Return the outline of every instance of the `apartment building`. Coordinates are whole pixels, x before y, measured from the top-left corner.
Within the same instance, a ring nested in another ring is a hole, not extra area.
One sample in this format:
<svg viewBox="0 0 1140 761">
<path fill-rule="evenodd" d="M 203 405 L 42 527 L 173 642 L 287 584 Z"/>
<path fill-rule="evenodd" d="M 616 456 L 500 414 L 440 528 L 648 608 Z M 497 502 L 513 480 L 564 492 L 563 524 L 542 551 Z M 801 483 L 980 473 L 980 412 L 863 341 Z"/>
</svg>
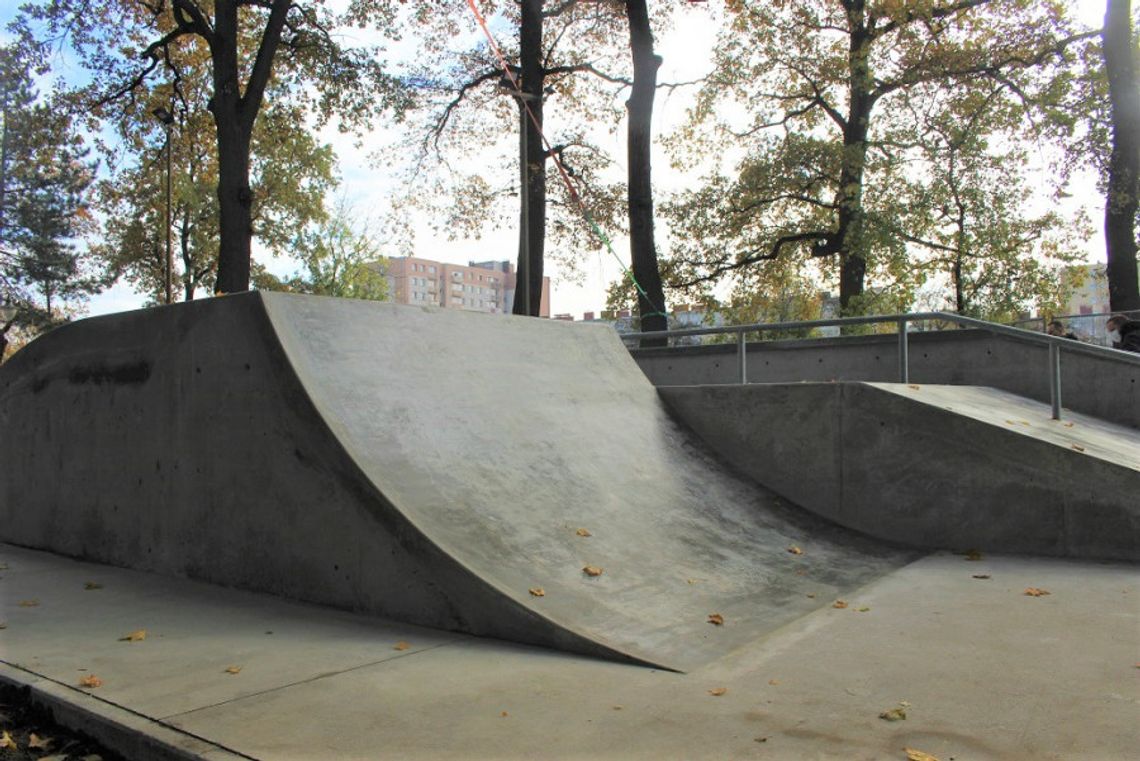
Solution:
<svg viewBox="0 0 1140 761">
<path fill-rule="evenodd" d="M 511 313 L 517 282 L 514 265 L 508 261 L 469 262 L 467 266 L 446 263 L 410 256 L 389 258 L 386 273 L 392 300 L 396 303 L 416 305 L 432 305 L 445 308 L 494 313 Z M 540 304 L 540 316 L 549 317 L 550 280 L 544 276 Z"/>
</svg>

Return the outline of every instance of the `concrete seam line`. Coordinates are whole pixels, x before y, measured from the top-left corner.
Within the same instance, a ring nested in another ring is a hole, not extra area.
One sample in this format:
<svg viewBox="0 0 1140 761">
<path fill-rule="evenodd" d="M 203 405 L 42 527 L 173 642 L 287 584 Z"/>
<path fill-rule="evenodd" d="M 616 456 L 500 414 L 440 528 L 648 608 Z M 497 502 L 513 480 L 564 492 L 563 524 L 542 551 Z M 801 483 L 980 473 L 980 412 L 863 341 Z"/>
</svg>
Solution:
<svg viewBox="0 0 1140 761">
<path fill-rule="evenodd" d="M 0 659 L 0 683 L 20 689 L 28 689 L 33 703 L 41 704 L 50 710 L 56 722 L 74 731 L 81 732 L 127 758 L 145 758 L 149 761 L 189 761 L 207 757 L 219 761 L 254 758 L 200 736 L 71 686 L 45 675 Z"/>
<path fill-rule="evenodd" d="M 160 721 L 166 721 L 176 718 L 190 715 L 202 711 L 215 708 L 266 695 L 279 691 L 329 678 L 380 665 L 427 652 L 455 644 L 451 642 L 445 642 L 409 653 L 405 653 L 366 663 L 337 671 L 323 673 L 307 678 L 211 704 L 163 717 Z"/>
</svg>

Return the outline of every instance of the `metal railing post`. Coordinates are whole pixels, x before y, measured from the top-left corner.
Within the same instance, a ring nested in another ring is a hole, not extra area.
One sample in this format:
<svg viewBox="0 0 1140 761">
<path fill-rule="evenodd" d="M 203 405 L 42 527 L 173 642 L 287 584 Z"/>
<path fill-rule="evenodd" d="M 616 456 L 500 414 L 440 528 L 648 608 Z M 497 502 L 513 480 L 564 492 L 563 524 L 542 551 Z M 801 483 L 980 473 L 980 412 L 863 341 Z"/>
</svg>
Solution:
<svg viewBox="0 0 1140 761">
<path fill-rule="evenodd" d="M 746 347 L 745 332 L 742 330 L 737 333 L 738 340 L 737 344 L 738 354 L 739 378 L 741 384 L 747 384 L 746 357 Z"/>
<path fill-rule="evenodd" d="M 1061 384 L 1060 361 L 1061 348 L 1057 342 L 1049 341 L 1049 370 L 1050 396 L 1052 411 L 1052 420 L 1062 420 L 1061 407 Z"/>
<path fill-rule="evenodd" d="M 905 384 L 909 382 L 909 357 L 907 327 L 907 320 L 905 318 L 898 320 L 898 331 L 899 335 L 898 344 L 899 374 L 900 378 L 900 382 Z"/>
</svg>

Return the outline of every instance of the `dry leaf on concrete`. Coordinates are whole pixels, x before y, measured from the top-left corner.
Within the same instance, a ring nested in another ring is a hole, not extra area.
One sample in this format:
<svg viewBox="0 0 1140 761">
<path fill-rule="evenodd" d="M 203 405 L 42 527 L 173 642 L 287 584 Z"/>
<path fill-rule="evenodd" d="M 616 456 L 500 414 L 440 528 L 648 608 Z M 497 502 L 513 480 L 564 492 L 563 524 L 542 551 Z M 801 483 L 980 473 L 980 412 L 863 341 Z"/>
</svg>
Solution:
<svg viewBox="0 0 1140 761">
<path fill-rule="evenodd" d="M 582 537 L 589 537 L 593 535 L 588 529 L 584 528 L 578 528 L 576 532 L 577 536 Z"/>
<path fill-rule="evenodd" d="M 30 749 L 38 749 L 47 750 L 53 741 L 49 738 L 41 738 L 34 733 L 29 734 L 28 747 Z"/>
<path fill-rule="evenodd" d="M 81 678 L 78 683 L 80 687 L 94 689 L 103 685 L 103 680 L 93 674 L 89 674 Z"/>
<path fill-rule="evenodd" d="M 832 606 L 833 608 L 840 609 L 844 609 L 848 607 L 848 603 L 844 600 L 840 599 L 835 601 Z"/>
<path fill-rule="evenodd" d="M 778 679 L 769 679 L 768 684 L 773 686 L 777 686 L 781 684 L 781 681 Z"/>
<path fill-rule="evenodd" d="M 787 552 L 788 552 L 794 555 L 803 555 L 803 550 L 799 546 L 793 545 L 787 548 Z"/>
<path fill-rule="evenodd" d="M 907 761 L 940 761 L 937 757 L 919 750 L 908 748 L 904 748 L 904 751 L 907 755 Z"/>
<path fill-rule="evenodd" d="M 611 710 L 623 710 L 624 706 L 620 705 L 613 705 Z"/>
<path fill-rule="evenodd" d="M 991 578 L 991 575 L 987 574 L 974 574 L 971 578 L 978 579 L 987 580 Z"/>
<path fill-rule="evenodd" d="M 407 650 L 411 647 L 409 643 L 405 641 L 400 641 L 394 645 L 393 649 L 399 651 L 403 651 Z"/>
<path fill-rule="evenodd" d="M 1085 448 L 1076 444 L 1071 444 L 1071 449 L 1072 449 L 1078 452 L 1084 452 Z"/>
<path fill-rule="evenodd" d="M 234 675 L 238 674 L 242 671 L 242 667 L 237 665 L 232 665 L 224 669 L 224 673 Z"/>
<path fill-rule="evenodd" d="M 588 576 L 593 577 L 597 577 L 603 574 L 603 568 L 588 565 L 582 568 L 582 572 Z"/>
<path fill-rule="evenodd" d="M 19 749 L 15 741 L 11 737 L 7 731 L 3 731 L 0 735 L 0 749 L 10 748 L 15 751 Z"/>
<path fill-rule="evenodd" d="M 148 632 L 144 629 L 140 629 L 129 633 L 123 637 L 119 638 L 119 641 L 136 642 L 144 641 Z"/>
<path fill-rule="evenodd" d="M 38 607 L 40 604 L 38 600 L 33 599 L 29 600 L 23 600 L 18 603 L 19 607 L 23 607 L 27 608 L 34 607 Z"/>
<path fill-rule="evenodd" d="M 908 384 L 908 388 L 915 390 L 920 390 L 920 386 L 915 384 Z"/>
<path fill-rule="evenodd" d="M 725 621 L 724 618 L 721 614 L 717 613 L 713 613 L 708 615 L 708 623 L 718 626 L 723 626 Z"/>
<path fill-rule="evenodd" d="M 726 687 L 719 687 L 708 690 L 708 694 L 712 696 L 717 696 L 717 697 L 725 695 L 729 689 Z"/>
<path fill-rule="evenodd" d="M 870 611 L 870 607 L 865 606 L 854 610 L 856 610 L 856 612 L 866 612 Z"/>
<path fill-rule="evenodd" d="M 500 717 L 504 717 L 504 718 L 509 716 L 509 714 L 506 710 L 502 711 L 501 710 Z"/>
<path fill-rule="evenodd" d="M 89 591 L 92 590 L 98 590 L 103 588 L 102 584 L 95 582 L 89 582 L 85 582 L 84 589 Z"/>
<path fill-rule="evenodd" d="M 1049 591 L 1041 588 L 1031 587 L 1025 589 L 1023 594 L 1027 596 L 1038 597 L 1049 595 L 1051 594 Z"/>
<path fill-rule="evenodd" d="M 545 593 L 544 589 L 540 587 L 533 587 L 528 590 L 531 595 L 535 597 L 544 597 Z"/>
<path fill-rule="evenodd" d="M 879 718 L 888 721 L 895 721 L 906 720 L 907 716 L 905 708 L 901 706 L 883 712 L 879 714 Z"/>
</svg>

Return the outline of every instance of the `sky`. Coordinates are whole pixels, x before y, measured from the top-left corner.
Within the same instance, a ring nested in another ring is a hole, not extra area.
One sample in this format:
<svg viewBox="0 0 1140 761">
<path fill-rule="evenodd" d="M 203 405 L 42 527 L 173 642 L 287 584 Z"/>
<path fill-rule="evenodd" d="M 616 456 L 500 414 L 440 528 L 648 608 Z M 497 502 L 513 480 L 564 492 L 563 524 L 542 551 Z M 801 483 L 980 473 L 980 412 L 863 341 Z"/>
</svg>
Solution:
<svg viewBox="0 0 1140 761">
<path fill-rule="evenodd" d="M 366 137 L 361 145 L 329 128 L 321 137 L 334 145 L 340 161 L 341 191 L 359 212 L 369 216 L 382 214 L 399 190 L 399 179 L 390 167 L 378 166 L 372 159 L 373 151 L 391 137 L 386 130 Z M 551 314 L 568 313 L 579 319 L 584 312 L 603 309 L 607 286 L 621 277 L 622 262 L 629 263 L 628 241 L 614 231 L 607 231 L 614 239 L 614 253 L 590 253 L 582 263 L 577 278 L 568 276 L 556 263 L 547 261 L 546 270 L 552 279 Z M 657 50 L 664 60 L 658 79 L 662 82 L 692 81 L 708 73 L 717 28 L 710 18 L 711 9 L 693 5 L 678 28 L 657 36 Z M 433 236 L 426 223 L 414 225 L 414 255 L 463 265 L 470 260 L 515 260 L 517 256 L 517 234 L 512 228 L 486 232 L 480 240 L 450 241 Z M 654 110 L 654 132 L 658 139 L 681 124 L 696 88 L 681 88 L 669 94 L 659 94 Z M 119 284 L 89 302 L 87 313 L 93 315 L 141 307 L 144 299 L 126 284 Z M 655 187 L 660 191 L 681 188 L 688 178 L 674 172 L 663 149 L 657 144 L 653 159 Z M 601 145 L 615 160 L 614 173 L 625 174 L 625 128 L 624 121 L 613 133 L 600 135 Z M 1090 27 L 1102 24 L 1105 0 L 1069 0 L 1079 20 Z M 1086 200 L 1094 221 L 1102 217 L 1103 204 L 1087 180 L 1068 202 L 1075 206 Z M 274 274 L 287 275 L 298 269 L 295 260 L 259 258 Z M 1098 235 L 1088 242 L 1089 261 L 1103 261 L 1103 238 Z M 14 14 L 19 2 L 0 0 L 0 21 L 7 22 Z M 665 224 L 657 224 L 658 250 L 669 248 Z M 389 250 L 385 254 L 396 255 L 413 252 Z M 478 34 L 477 26 L 471 18 L 471 33 Z M 495 34 L 506 34 L 507 30 L 495 29 Z M 710 0 L 709 7 L 719 2 Z"/>
</svg>

